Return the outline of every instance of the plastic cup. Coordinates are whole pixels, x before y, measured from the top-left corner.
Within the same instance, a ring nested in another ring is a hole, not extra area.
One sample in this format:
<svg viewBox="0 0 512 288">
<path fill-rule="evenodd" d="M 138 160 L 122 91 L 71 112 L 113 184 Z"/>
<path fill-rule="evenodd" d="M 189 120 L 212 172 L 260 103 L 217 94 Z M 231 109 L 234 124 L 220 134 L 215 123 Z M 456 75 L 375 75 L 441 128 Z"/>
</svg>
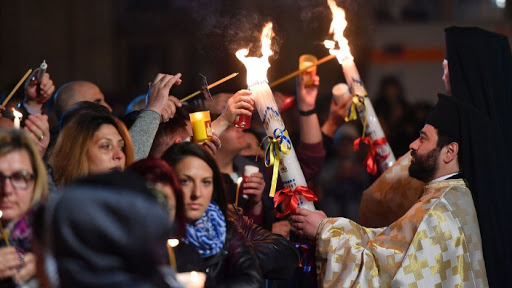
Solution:
<svg viewBox="0 0 512 288">
<path fill-rule="evenodd" d="M 301 75 L 304 79 L 304 83 L 305 87 L 311 86 L 314 85 L 314 81 L 316 74 L 316 66 L 314 66 L 301 73 Z M 299 69 L 301 70 L 309 66 L 316 64 L 318 60 L 317 59 L 314 55 L 306 54 L 304 54 L 300 56 L 299 61 Z"/>
<path fill-rule="evenodd" d="M 212 131 L 211 124 L 210 111 L 199 111 L 201 112 L 190 113 L 189 115 L 192 127 L 193 135 L 193 142 L 200 144 L 205 142 L 212 141 Z"/>
</svg>

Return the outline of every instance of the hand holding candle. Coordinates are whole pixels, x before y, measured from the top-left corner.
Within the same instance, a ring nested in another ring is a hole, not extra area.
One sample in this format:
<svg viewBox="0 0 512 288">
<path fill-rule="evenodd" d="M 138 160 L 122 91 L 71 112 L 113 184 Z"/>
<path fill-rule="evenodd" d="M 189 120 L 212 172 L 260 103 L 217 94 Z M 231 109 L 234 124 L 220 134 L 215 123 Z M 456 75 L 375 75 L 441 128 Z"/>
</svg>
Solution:
<svg viewBox="0 0 512 288">
<path fill-rule="evenodd" d="M 306 69 L 305 71 L 301 73 L 301 75 L 303 79 L 305 87 L 308 87 L 314 85 L 314 80 L 316 76 L 316 64 L 319 60 L 313 55 L 308 54 L 304 54 L 300 56 L 299 61 L 299 70 L 302 70 Z"/>
</svg>

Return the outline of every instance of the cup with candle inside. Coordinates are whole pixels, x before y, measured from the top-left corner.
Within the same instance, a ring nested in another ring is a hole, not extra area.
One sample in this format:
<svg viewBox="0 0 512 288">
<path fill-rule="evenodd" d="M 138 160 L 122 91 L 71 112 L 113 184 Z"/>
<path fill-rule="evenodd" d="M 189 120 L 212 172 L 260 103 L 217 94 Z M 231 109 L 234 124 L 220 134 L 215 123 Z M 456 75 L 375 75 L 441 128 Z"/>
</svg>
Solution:
<svg viewBox="0 0 512 288">
<path fill-rule="evenodd" d="M 339 83 L 335 85 L 334 85 L 332 89 L 332 95 L 333 99 L 337 105 L 338 105 L 347 101 L 349 97 L 351 98 L 352 96 L 349 90 L 349 88 L 347 84 L 343 83 Z"/>
<path fill-rule="evenodd" d="M 309 66 L 313 65 L 315 65 L 300 74 L 302 78 L 303 76 L 305 87 L 309 87 L 313 85 L 314 85 L 314 81 L 316 74 L 316 63 L 318 62 L 317 58 L 313 55 L 308 54 L 304 54 L 300 56 L 299 61 L 299 70 L 302 70 Z"/>
<path fill-rule="evenodd" d="M 256 166 L 250 165 L 246 165 L 244 168 L 244 173 L 242 177 L 242 181 L 240 187 L 240 193 L 242 198 L 246 201 L 248 200 L 248 196 L 243 193 L 243 189 L 244 183 L 245 183 L 247 178 L 249 177 L 254 173 L 255 173 L 259 172 L 259 168 Z"/>
<path fill-rule="evenodd" d="M 235 127 L 243 130 L 246 129 L 250 128 L 251 123 L 252 113 L 251 111 L 247 110 L 247 111 L 251 112 L 251 115 L 247 115 L 243 114 L 238 115 L 237 118 L 233 124 L 234 126 Z M 245 108 L 244 110 L 246 110 Z"/>
<path fill-rule="evenodd" d="M 192 127 L 193 133 L 193 140 L 195 143 L 202 144 L 202 143 L 212 141 L 212 131 L 211 124 L 210 111 L 198 111 L 200 112 L 190 113 L 189 115 Z"/>
</svg>

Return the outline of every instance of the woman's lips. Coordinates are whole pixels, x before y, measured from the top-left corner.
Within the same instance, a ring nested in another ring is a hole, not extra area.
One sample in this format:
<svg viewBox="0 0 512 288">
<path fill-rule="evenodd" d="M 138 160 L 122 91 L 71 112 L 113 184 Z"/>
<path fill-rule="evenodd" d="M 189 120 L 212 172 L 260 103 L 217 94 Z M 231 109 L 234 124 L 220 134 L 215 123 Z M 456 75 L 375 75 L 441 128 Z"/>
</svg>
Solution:
<svg viewBox="0 0 512 288">
<path fill-rule="evenodd" d="M 190 209 L 195 210 L 197 210 L 201 208 L 201 205 L 197 203 L 191 203 L 187 205 Z"/>
</svg>

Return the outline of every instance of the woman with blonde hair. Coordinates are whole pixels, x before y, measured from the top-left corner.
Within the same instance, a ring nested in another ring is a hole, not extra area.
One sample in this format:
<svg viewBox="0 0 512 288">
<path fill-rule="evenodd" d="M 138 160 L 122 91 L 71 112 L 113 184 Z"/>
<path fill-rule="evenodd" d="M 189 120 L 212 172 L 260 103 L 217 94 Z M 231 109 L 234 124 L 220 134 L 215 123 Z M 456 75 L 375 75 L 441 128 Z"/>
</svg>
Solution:
<svg viewBox="0 0 512 288">
<path fill-rule="evenodd" d="M 32 250 L 32 224 L 34 208 L 42 201 L 46 200 L 48 193 L 48 181 L 45 167 L 37 149 L 32 139 L 26 132 L 19 130 L 6 130 L 0 129 L 0 231 L 0 276 L 0 287 L 18 287 L 19 284 L 34 280 L 36 269 L 36 260 Z"/>
<path fill-rule="evenodd" d="M 50 157 L 49 161 L 53 171 L 53 176 L 56 184 L 59 188 L 69 183 L 74 179 L 91 174 L 96 174 L 103 173 L 115 170 L 123 170 L 134 161 L 134 155 L 132 142 L 128 132 L 124 124 L 118 119 L 110 115 L 101 114 L 93 112 L 84 112 L 71 120 L 61 131 Z"/>
</svg>

